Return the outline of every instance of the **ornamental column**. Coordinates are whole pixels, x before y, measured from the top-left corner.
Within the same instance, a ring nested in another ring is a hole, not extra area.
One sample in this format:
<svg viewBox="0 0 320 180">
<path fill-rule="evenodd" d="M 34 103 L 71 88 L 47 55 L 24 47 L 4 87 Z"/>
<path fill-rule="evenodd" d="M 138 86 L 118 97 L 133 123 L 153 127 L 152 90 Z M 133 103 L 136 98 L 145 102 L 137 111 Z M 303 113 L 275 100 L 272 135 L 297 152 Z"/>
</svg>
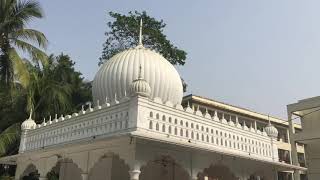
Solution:
<svg viewBox="0 0 320 180">
<path fill-rule="evenodd" d="M 81 174 L 82 180 L 88 180 L 88 173 L 83 173 Z"/>
<path fill-rule="evenodd" d="M 201 172 L 201 170 L 199 169 L 191 169 L 191 173 L 190 171 L 191 175 L 190 176 L 191 180 L 198 180 L 199 179 L 198 176 L 199 172 Z M 204 178 L 206 178 L 205 176 Z"/>
<path fill-rule="evenodd" d="M 130 162 L 130 168 L 129 172 L 130 176 L 130 180 L 139 180 L 139 176 L 141 172 L 140 169 L 141 166 L 139 162 L 135 160 L 133 160 L 131 164 Z"/>
<path fill-rule="evenodd" d="M 139 176 L 141 172 L 140 170 L 136 169 L 134 170 L 130 170 L 129 172 L 130 176 L 130 180 L 139 180 Z"/>
<path fill-rule="evenodd" d="M 191 180 L 198 180 L 198 177 L 197 176 L 193 176 L 192 175 Z"/>
</svg>

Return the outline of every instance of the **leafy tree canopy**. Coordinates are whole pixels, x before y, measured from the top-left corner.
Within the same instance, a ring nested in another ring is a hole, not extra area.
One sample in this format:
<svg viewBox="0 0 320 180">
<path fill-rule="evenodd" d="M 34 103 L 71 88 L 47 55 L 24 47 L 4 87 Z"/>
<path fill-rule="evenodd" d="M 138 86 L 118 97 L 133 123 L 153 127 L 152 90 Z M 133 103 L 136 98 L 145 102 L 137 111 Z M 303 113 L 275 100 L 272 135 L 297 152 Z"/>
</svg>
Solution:
<svg viewBox="0 0 320 180">
<path fill-rule="evenodd" d="M 27 89 L 28 105 L 28 109 L 34 109 L 35 113 L 38 118 L 56 114 L 62 114 L 71 113 L 77 111 L 81 106 L 83 104 L 91 100 L 91 86 L 89 82 L 85 82 L 83 78 L 82 79 L 82 74 L 74 69 L 75 64 L 68 55 L 61 54 L 57 56 L 51 55 L 48 59 L 48 64 L 41 69 L 38 65 L 34 66 L 30 65 L 29 70 L 31 73 L 32 82 Z"/>
<path fill-rule="evenodd" d="M 42 122 L 42 118 L 50 115 L 59 114 L 69 114 L 77 111 L 80 109 L 81 105 L 91 100 L 91 84 L 82 78 L 82 74 L 74 69 L 75 63 L 66 55 L 62 54 L 57 56 L 51 55 L 48 59 L 48 63 L 43 67 L 36 63 L 24 60 L 26 66 L 30 77 L 30 82 L 26 88 L 22 86 L 16 85 L 17 88 L 9 88 L 0 86 L 0 156 L 17 152 L 19 143 L 20 127 L 20 123 L 27 119 L 31 108 L 34 110 L 33 119 L 40 123 Z M 7 96 L 9 92 L 12 96 Z"/>
<path fill-rule="evenodd" d="M 158 52 L 164 56 L 169 62 L 175 65 L 184 65 L 185 63 L 187 53 L 172 44 L 167 38 L 163 31 L 166 25 L 162 20 L 158 20 L 154 18 L 149 16 L 145 11 L 141 12 L 136 11 L 132 12 L 130 11 L 127 15 L 113 12 L 109 12 L 110 16 L 116 20 L 107 23 L 108 30 L 105 34 L 107 39 L 103 45 L 103 50 L 102 55 L 100 59 L 99 65 L 103 63 L 104 61 L 110 59 L 114 55 L 121 51 L 135 46 L 138 44 L 140 19 L 143 18 L 143 45 L 148 48 L 152 49 Z"/>
</svg>

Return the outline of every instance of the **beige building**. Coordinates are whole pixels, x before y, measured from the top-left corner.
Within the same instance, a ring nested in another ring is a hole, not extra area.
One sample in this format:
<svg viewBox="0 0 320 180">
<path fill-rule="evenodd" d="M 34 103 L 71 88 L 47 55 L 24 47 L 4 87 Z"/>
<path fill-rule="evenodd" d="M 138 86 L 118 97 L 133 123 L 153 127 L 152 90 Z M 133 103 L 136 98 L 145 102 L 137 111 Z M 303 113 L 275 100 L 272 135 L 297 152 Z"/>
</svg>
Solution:
<svg viewBox="0 0 320 180">
<path fill-rule="evenodd" d="M 221 119 L 224 115 L 224 119 L 233 120 L 237 117 L 240 124 L 245 124 L 261 130 L 267 125 L 269 120 L 277 128 L 278 132 L 277 142 L 279 158 L 279 161 L 288 164 L 294 164 L 292 154 L 292 148 L 290 143 L 290 139 L 289 124 L 286 120 L 270 116 L 239 107 L 203 97 L 191 94 L 183 98 L 183 104 L 185 107 L 188 103 L 195 107 L 199 107 L 201 111 L 205 112 L 206 108 L 210 114 L 219 111 L 218 115 Z M 296 166 L 306 167 L 306 164 L 304 150 L 304 145 L 301 143 L 296 143 L 296 151 L 297 163 L 295 163 Z M 278 180 L 288 180 L 293 179 L 293 171 L 278 171 Z M 302 129 L 300 124 L 294 124 L 295 132 L 301 132 Z M 299 172 L 302 180 L 306 179 L 306 176 L 304 172 Z"/>
<path fill-rule="evenodd" d="M 293 164 L 299 165 L 299 156 L 295 156 L 295 152 L 296 150 L 294 144 L 298 144 L 301 143 L 306 144 L 306 154 L 308 169 L 308 176 L 309 180 L 316 180 L 320 179 L 320 119 L 320 96 L 301 100 L 296 103 L 287 106 L 289 121 L 291 126 L 290 128 L 292 136 L 291 142 L 293 159 Z M 303 130 L 298 132 L 297 129 L 293 128 L 293 119 L 300 119 Z M 295 172 L 295 176 L 299 176 L 299 171 Z"/>
</svg>

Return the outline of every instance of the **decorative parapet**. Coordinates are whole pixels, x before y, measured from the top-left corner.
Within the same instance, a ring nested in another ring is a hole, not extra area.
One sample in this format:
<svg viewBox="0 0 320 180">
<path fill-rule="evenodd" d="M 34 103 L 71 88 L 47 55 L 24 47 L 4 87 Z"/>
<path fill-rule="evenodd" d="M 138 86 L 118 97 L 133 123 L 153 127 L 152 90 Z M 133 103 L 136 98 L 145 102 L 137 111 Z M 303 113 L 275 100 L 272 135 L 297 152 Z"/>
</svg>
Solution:
<svg viewBox="0 0 320 180">
<path fill-rule="evenodd" d="M 226 120 L 223 114 L 221 119 L 218 116 L 216 111 L 212 117 L 207 111 L 203 113 L 196 108 L 192 108 L 188 105 L 184 110 L 181 105 L 167 106 L 170 102 L 162 103 L 158 98 L 151 102 L 142 99 L 140 105 L 146 115 L 144 121 L 138 121 L 138 128 L 145 131 L 146 136 L 148 133 L 154 137 L 162 137 L 167 139 L 168 141 L 173 140 L 177 140 L 184 144 L 194 143 L 208 147 L 210 149 L 226 152 L 237 155 L 243 155 L 255 158 L 273 161 L 278 161 L 278 153 L 276 145 L 271 142 L 271 138 L 267 135 L 265 131 L 261 131 L 252 127 L 252 124 L 250 127 L 246 126 L 245 121 L 241 126 L 236 117 L 236 122 Z"/>
<path fill-rule="evenodd" d="M 107 103 L 101 106 L 99 105 L 95 108 L 90 107 L 86 110 L 82 109 L 79 113 L 74 113 L 71 115 L 62 116 L 59 118 L 56 117 L 53 121 L 43 122 L 42 124 L 38 124 L 35 129 L 28 130 L 24 140 L 22 138 L 21 142 L 25 142 L 24 149 L 20 149 L 20 153 L 26 151 L 30 151 L 65 144 L 76 142 L 83 140 L 89 140 L 104 137 L 111 136 L 115 134 L 123 133 L 133 127 L 129 127 L 129 101 L 124 102 L 111 105 Z"/>
<path fill-rule="evenodd" d="M 276 144 L 272 143 L 272 139 L 267 136 L 266 132 L 253 128 L 251 124 L 250 128 L 244 123 L 241 125 L 236 117 L 235 122 L 225 119 L 223 114 L 221 119 L 219 118 L 216 111 L 212 116 L 207 110 L 204 114 L 197 108 L 191 107 L 183 108 L 180 104 L 174 105 L 170 102 L 163 102 L 158 97 L 151 101 L 148 97 L 135 96 L 100 105 L 98 101 L 96 107 L 92 108 L 91 104 L 87 110 L 82 109 L 79 113 L 75 113 L 57 118 L 57 116 L 53 119 L 38 125 L 35 129 L 27 130 L 21 140 L 23 149 L 20 149 L 20 153 L 50 147 L 91 140 L 97 138 L 111 137 L 123 134 L 139 133 L 143 136 L 162 139 L 166 139 L 166 141 L 178 142 L 182 144 L 186 144 L 190 143 L 204 146 L 215 151 L 223 151 L 231 154 L 247 156 L 253 158 L 274 161 L 278 161 L 278 153 Z"/>
</svg>

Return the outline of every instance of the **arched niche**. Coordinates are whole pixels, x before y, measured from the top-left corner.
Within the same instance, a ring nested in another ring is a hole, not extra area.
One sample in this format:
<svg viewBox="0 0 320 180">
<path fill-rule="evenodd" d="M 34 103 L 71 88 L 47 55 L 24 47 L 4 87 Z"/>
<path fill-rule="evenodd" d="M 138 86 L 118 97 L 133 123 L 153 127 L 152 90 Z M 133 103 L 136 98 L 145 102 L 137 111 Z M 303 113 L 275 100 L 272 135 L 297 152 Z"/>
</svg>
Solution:
<svg viewBox="0 0 320 180">
<path fill-rule="evenodd" d="M 122 159 L 117 155 L 113 153 L 107 153 L 100 158 L 89 171 L 89 180 L 128 180 L 130 179 L 129 170 L 130 169 L 123 159 Z"/>
<path fill-rule="evenodd" d="M 151 180 L 149 179 L 156 180 L 186 180 L 190 179 L 189 173 L 172 158 L 171 156 L 164 155 L 159 157 L 154 160 L 150 161 L 144 166 L 142 166 L 141 171 L 141 173 L 139 177 L 139 180 Z"/>
<path fill-rule="evenodd" d="M 39 174 L 37 169 L 35 165 L 33 164 L 29 164 L 23 172 L 20 177 L 21 180 L 38 180 L 40 175 Z"/>
<path fill-rule="evenodd" d="M 208 180 L 238 180 L 239 178 L 235 176 L 232 172 L 228 167 L 224 165 L 219 163 L 219 164 L 212 165 L 212 164 L 207 168 L 204 169 L 203 172 L 199 173 L 198 176 L 199 180 L 205 180 L 205 177 L 208 177 Z"/>
</svg>

